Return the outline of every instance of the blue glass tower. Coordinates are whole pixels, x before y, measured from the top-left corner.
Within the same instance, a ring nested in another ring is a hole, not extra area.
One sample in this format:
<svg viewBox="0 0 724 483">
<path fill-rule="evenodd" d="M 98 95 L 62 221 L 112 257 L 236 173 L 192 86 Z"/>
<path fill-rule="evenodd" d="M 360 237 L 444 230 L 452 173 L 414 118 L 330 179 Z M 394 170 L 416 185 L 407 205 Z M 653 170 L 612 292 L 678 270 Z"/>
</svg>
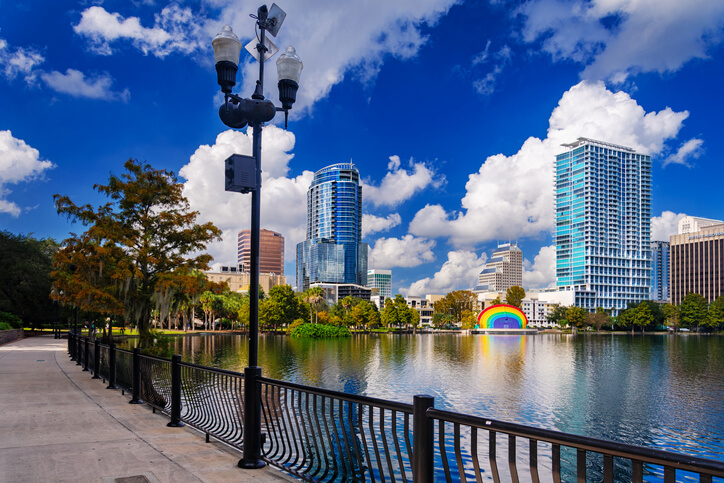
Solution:
<svg viewBox="0 0 724 483">
<path fill-rule="evenodd" d="M 297 290 L 305 290 L 314 282 L 335 283 L 347 283 L 366 285 L 367 278 L 368 245 L 361 242 L 362 200 L 362 188 L 359 182 L 359 172 L 352 163 L 343 163 L 329 166 L 316 172 L 307 194 L 307 239 L 297 245 Z"/>
<path fill-rule="evenodd" d="M 670 300 L 669 279 L 670 281 L 670 242 L 664 241 L 651 241 L 652 262 L 651 269 L 651 289 L 650 300 L 663 302 Z"/>
<path fill-rule="evenodd" d="M 556 207 L 556 275 L 558 289 L 575 290 L 575 305 L 591 311 L 597 308 L 612 309 L 614 314 L 627 306 L 629 302 L 637 302 L 647 299 L 650 294 L 651 268 L 650 224 L 651 212 L 651 160 L 649 155 L 636 153 L 633 149 L 580 137 L 576 142 L 564 145 L 569 150 L 556 156 L 555 197 Z"/>
</svg>

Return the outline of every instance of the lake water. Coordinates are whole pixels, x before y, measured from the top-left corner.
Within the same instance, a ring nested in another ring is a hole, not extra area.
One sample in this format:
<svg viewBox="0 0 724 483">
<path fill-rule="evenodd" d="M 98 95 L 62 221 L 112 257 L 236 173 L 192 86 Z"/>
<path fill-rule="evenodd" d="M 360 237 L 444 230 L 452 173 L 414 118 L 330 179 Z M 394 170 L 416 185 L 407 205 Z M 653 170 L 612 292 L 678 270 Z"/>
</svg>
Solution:
<svg viewBox="0 0 724 483">
<path fill-rule="evenodd" d="M 436 407 L 483 417 L 724 460 L 724 336 L 680 335 L 567 334 L 507 335 L 421 334 L 417 335 L 360 335 L 344 339 L 311 340 L 279 336 L 260 336 L 259 361 L 264 376 L 344 392 L 411 403 L 414 394 L 434 395 Z M 176 349 L 185 361 L 242 372 L 247 363 L 247 342 L 244 336 L 206 334 L 177 338 Z"/>
</svg>

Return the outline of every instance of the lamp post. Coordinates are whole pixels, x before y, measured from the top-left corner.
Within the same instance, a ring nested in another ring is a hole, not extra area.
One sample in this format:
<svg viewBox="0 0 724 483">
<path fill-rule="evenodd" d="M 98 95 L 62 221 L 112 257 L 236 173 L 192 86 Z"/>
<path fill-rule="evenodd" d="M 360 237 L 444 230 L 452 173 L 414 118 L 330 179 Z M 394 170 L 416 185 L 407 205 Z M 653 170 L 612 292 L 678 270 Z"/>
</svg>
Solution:
<svg viewBox="0 0 724 483">
<path fill-rule="evenodd" d="M 256 20 L 257 37 L 245 47 L 259 62 L 259 76 L 251 99 L 239 97 L 231 92 L 235 84 L 242 44 L 227 24 L 212 41 L 218 81 L 226 100 L 219 110 L 219 116 L 226 126 L 239 129 L 248 125 L 253 129 L 252 146 L 252 156 L 233 155 L 226 160 L 226 190 L 251 194 L 251 254 L 250 273 L 249 366 L 245 368 L 244 431 L 243 458 L 237 465 L 243 468 L 260 468 L 266 465 L 261 458 L 261 400 L 257 378 L 262 375 L 258 363 L 259 267 L 260 237 L 261 169 L 261 137 L 263 124 L 273 119 L 277 111 L 285 112 L 285 129 L 289 111 L 295 101 L 303 64 L 291 45 L 277 61 L 279 97 L 282 104 L 281 109 L 263 97 L 264 64 L 278 49 L 266 36 L 266 32 L 276 36 L 286 15 L 275 3 L 270 11 L 265 4 L 258 8 L 257 15 L 249 15 Z"/>
</svg>

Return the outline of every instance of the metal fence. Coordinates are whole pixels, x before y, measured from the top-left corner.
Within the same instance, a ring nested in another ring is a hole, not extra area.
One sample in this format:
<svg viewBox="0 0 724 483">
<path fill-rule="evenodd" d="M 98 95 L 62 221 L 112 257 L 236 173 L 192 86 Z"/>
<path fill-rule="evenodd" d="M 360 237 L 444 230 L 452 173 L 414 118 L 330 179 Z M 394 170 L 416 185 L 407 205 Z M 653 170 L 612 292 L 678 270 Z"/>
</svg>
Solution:
<svg viewBox="0 0 724 483">
<path fill-rule="evenodd" d="M 261 401 L 262 460 L 304 480 L 317 482 L 378 481 L 404 482 L 531 481 L 577 482 L 652 481 L 724 481 L 724 462 L 492 420 L 435 409 L 432 396 L 415 396 L 413 405 L 331 391 L 257 376 L 256 383 Z M 108 388 L 120 387 L 132 393 L 132 403 L 144 402 L 170 416 L 169 426 L 190 425 L 205 433 L 207 442 L 211 437 L 242 450 L 244 438 L 244 374 L 185 363 L 176 355 L 170 360 L 118 349 L 112 344 L 87 343 L 71 333 L 68 348 L 71 356 L 108 382 Z"/>
</svg>

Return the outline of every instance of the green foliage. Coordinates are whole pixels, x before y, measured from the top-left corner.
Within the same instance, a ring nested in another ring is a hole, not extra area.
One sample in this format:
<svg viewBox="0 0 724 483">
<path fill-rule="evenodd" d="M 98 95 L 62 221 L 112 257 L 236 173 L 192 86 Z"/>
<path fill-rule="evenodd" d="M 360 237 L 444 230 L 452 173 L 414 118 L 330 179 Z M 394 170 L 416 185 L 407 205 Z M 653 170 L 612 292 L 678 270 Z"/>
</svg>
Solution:
<svg viewBox="0 0 724 483">
<path fill-rule="evenodd" d="M 694 329 L 694 330 L 698 329 L 699 324 L 706 322 L 708 313 L 706 300 L 702 295 L 694 293 L 688 293 L 684 298 L 681 305 L 681 322 L 682 326 Z"/>
<path fill-rule="evenodd" d="M 290 330 L 288 331 L 292 331 L 298 327 L 299 327 L 305 323 L 306 322 L 302 319 L 296 319 L 293 323 L 289 325 L 288 329 Z"/>
<path fill-rule="evenodd" d="M 15 329 L 11 325 L 6 322 L 1 322 L 0 320 L 0 331 L 9 330 Z"/>
<path fill-rule="evenodd" d="M 323 324 L 317 324 L 305 323 L 300 326 L 296 327 L 291 331 L 290 335 L 297 338 L 318 338 L 341 337 L 352 336 L 348 328 L 344 326 L 334 326 Z"/>
<path fill-rule="evenodd" d="M 566 318 L 566 313 L 567 307 L 561 305 L 557 305 L 551 314 L 548 314 L 547 319 L 549 323 L 554 324 L 561 326 L 565 326 L 569 323 Z"/>
<path fill-rule="evenodd" d="M 652 311 L 650 306 L 645 302 L 641 302 L 636 308 L 633 317 L 633 324 L 645 331 L 646 327 L 651 325 L 654 321 L 654 315 Z"/>
<path fill-rule="evenodd" d="M 419 323 L 419 315 L 416 310 L 408 306 L 406 301 L 402 295 L 397 294 L 394 299 L 386 299 L 384 307 L 380 315 L 380 322 L 386 327 L 395 327 L 399 328 L 416 327 Z"/>
<path fill-rule="evenodd" d="M 268 296 L 265 302 L 269 301 L 273 301 L 276 306 L 281 310 L 281 315 L 275 326 L 279 326 L 291 324 L 294 320 L 307 317 L 307 312 L 301 299 L 297 296 L 290 285 L 279 285 L 271 288 Z"/>
<path fill-rule="evenodd" d="M 623 310 L 619 312 L 619 314 L 616 319 L 616 324 L 623 328 L 631 327 L 632 333 L 634 328 L 635 322 L 634 324 L 635 314 L 635 308 L 631 307 Z"/>
<path fill-rule="evenodd" d="M 470 309 L 463 312 L 461 323 L 463 329 L 473 329 L 477 323 L 477 319 L 474 313 Z"/>
<path fill-rule="evenodd" d="M 526 294 L 524 289 L 519 286 L 513 286 L 508 289 L 506 295 L 506 303 L 514 306 L 520 308 L 522 305 L 522 301 L 525 297 Z"/>
<path fill-rule="evenodd" d="M 724 296 L 720 296 L 713 302 L 712 302 L 709 308 L 706 323 L 707 328 L 712 329 L 719 329 L 724 328 Z"/>
<path fill-rule="evenodd" d="M 477 299 L 476 295 L 472 292 L 468 290 L 458 290 L 446 294 L 444 298 L 438 301 L 433 304 L 434 312 L 452 315 L 454 321 L 461 321 L 463 311 L 472 310 Z"/>
<path fill-rule="evenodd" d="M 0 231 L 0 311 L 14 314 L 27 324 L 36 326 L 44 322 L 51 322 L 54 316 L 54 307 L 50 296 L 52 288 L 51 279 L 52 261 L 53 255 L 58 249 L 57 243 L 51 239 L 37 239 L 29 235 L 16 235 L 6 231 Z"/>
<path fill-rule="evenodd" d="M 595 327 L 596 331 L 600 331 L 601 327 L 608 325 L 612 325 L 613 323 L 612 319 L 607 310 L 603 309 L 602 307 L 598 307 L 595 313 L 586 313 L 586 325 Z"/>
<path fill-rule="evenodd" d="M 324 303 L 324 290 L 320 287 L 312 287 L 303 293 L 303 301 L 309 304 L 310 310 L 309 309 L 310 317 L 310 324 L 312 321 L 312 311 L 317 318 L 316 322 L 319 323 L 318 317 L 320 309 Z"/>
<path fill-rule="evenodd" d="M 664 310 L 666 324 L 677 329 L 681 326 L 681 319 L 680 306 L 668 303 L 664 305 L 663 312 Z"/>
<path fill-rule="evenodd" d="M 502 303 L 502 302 L 500 298 L 501 297 L 497 297 L 491 301 L 490 303 L 491 307 L 493 305 L 498 305 Z"/>
<path fill-rule="evenodd" d="M 434 312 L 432 318 L 432 325 L 437 328 L 441 328 L 450 327 L 453 322 L 453 316 L 450 314 L 442 313 L 438 312 Z"/>
<path fill-rule="evenodd" d="M 580 328 L 584 326 L 586 321 L 586 311 L 582 308 L 573 306 L 566 309 L 566 317 L 568 324 L 574 327 Z"/>
<path fill-rule="evenodd" d="M 0 322 L 8 327 L 8 329 L 1 329 L 4 330 L 22 328 L 23 324 L 22 320 L 16 316 L 10 313 L 0 311 Z"/>
</svg>

